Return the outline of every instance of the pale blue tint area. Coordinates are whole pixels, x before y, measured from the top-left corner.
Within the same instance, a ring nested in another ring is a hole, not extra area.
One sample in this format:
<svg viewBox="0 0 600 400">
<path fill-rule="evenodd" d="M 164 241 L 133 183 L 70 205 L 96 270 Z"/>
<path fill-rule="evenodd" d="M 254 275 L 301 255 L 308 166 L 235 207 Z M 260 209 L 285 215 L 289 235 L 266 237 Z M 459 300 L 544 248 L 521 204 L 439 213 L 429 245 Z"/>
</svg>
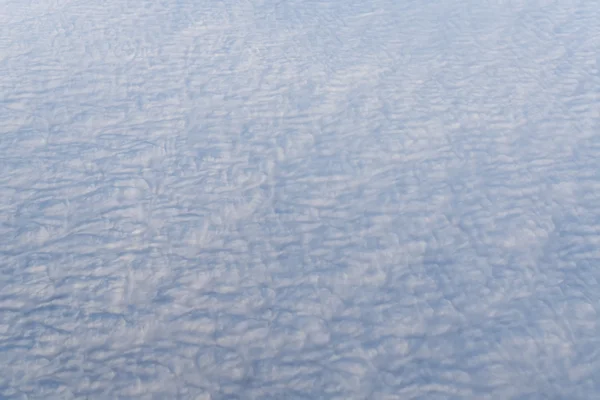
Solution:
<svg viewBox="0 0 600 400">
<path fill-rule="evenodd" d="M 0 0 L 0 399 L 385 399 L 594 399 L 600 397 L 600 4 L 595 0 L 424 0 Z"/>
</svg>

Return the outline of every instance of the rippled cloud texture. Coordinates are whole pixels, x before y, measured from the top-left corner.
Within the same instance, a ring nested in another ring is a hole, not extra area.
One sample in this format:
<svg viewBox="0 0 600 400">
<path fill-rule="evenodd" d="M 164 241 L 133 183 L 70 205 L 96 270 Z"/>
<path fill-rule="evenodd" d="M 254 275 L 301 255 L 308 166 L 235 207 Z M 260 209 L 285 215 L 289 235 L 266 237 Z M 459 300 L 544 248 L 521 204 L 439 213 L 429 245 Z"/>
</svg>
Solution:
<svg viewBox="0 0 600 400">
<path fill-rule="evenodd" d="M 0 0 L 0 399 L 592 399 L 600 396 L 600 137 L 600 5 L 599 1 L 364 0 L 103 0 Z"/>
</svg>

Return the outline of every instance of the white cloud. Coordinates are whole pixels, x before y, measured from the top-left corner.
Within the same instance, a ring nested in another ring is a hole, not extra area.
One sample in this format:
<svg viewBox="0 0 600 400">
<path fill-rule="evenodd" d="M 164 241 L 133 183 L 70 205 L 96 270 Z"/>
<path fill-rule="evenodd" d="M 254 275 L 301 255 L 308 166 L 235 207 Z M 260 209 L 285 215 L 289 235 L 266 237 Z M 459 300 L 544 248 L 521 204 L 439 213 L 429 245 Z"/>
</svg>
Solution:
<svg viewBox="0 0 600 400">
<path fill-rule="evenodd" d="M 600 217 L 597 184 L 599 86 L 597 64 L 600 12 L 594 4 L 453 1 L 223 1 L 43 1 L 6 3 L 0 19 L 0 398 L 140 398 L 243 399 L 594 398 L 597 393 L 598 238 Z"/>
</svg>

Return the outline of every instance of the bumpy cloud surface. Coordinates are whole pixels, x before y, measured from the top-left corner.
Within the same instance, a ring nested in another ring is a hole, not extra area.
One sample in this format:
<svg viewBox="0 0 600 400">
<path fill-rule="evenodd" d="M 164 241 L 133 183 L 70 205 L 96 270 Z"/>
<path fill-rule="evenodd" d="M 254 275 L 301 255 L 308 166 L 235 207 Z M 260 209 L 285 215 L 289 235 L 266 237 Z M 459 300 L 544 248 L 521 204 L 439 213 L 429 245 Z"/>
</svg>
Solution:
<svg viewBox="0 0 600 400">
<path fill-rule="evenodd" d="M 600 179 L 600 7 L 596 1 L 363 0 L 104 0 L 1 0 L 0 21 L 0 399 L 590 399 L 600 397 Z"/>
</svg>

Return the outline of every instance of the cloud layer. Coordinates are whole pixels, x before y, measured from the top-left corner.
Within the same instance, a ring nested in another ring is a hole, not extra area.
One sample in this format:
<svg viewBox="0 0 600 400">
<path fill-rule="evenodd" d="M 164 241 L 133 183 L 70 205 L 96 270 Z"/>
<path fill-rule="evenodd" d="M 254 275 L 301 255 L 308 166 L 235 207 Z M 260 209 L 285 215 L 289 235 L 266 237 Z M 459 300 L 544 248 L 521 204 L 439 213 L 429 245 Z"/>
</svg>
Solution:
<svg viewBox="0 0 600 400">
<path fill-rule="evenodd" d="M 600 304 L 600 69 L 600 7 L 587 1 L 296 1 L 130 1 L 48 0 L 29 2 L 5 0 L 0 28 L 0 398 L 15 399 L 167 399 L 591 399 L 600 391 L 598 308 Z"/>
</svg>

